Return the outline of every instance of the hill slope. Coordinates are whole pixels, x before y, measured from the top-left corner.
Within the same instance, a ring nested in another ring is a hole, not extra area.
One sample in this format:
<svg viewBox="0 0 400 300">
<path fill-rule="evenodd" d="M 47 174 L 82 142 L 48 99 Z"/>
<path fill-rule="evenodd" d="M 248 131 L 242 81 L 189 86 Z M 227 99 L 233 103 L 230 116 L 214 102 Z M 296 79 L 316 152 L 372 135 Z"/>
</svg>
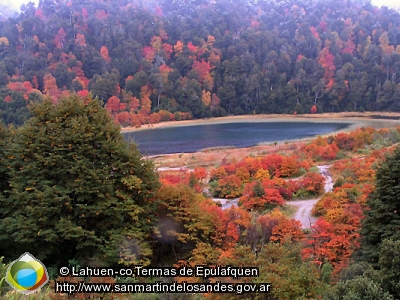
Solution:
<svg viewBox="0 0 400 300">
<path fill-rule="evenodd" d="M 144 124 L 174 119 L 197 118 L 230 114 L 269 113 L 291 113 L 377 110 L 400 111 L 400 84 L 400 13 L 385 7 L 380 9 L 363 0 L 315 1 L 216 1 L 203 0 L 149 1 L 83 1 L 43 0 L 37 9 L 28 4 L 19 16 L 0 21 L 0 110 L 6 123 L 22 124 L 28 114 L 26 106 L 46 95 L 56 101 L 61 95 L 78 92 L 84 95 L 89 92 L 103 100 L 117 122 L 123 126 Z"/>
</svg>

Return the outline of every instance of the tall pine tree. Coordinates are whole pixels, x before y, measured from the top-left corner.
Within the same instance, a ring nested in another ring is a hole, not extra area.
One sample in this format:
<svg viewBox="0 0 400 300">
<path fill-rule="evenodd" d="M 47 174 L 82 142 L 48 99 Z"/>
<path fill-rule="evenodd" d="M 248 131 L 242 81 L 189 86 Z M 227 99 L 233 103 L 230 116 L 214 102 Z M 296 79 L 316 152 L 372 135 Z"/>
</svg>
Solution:
<svg viewBox="0 0 400 300">
<path fill-rule="evenodd" d="M 6 147 L 9 142 L 10 135 L 10 131 L 0 120 L 0 194 L 3 194 L 6 189 L 7 189 L 9 180 L 7 169 L 7 162 Z"/>
<path fill-rule="evenodd" d="M 151 200 L 154 192 L 158 187 L 157 175 L 151 163 L 143 159 L 135 146 L 128 146 L 110 117 L 99 101 L 90 98 L 83 100 L 76 96 L 61 99 L 56 106 L 48 100 L 32 107 L 33 117 L 23 126 L 16 130 L 13 141 L 7 148 L 10 183 L 9 196 L 1 199 L 2 214 L 0 216 L 0 244 L 7 244 L 9 258 L 14 259 L 27 250 L 46 264 L 67 264 L 69 259 L 76 259 L 80 262 L 101 265 L 134 264 L 147 264 L 151 255 L 151 249 L 148 243 L 154 220 L 154 205 Z"/>
<path fill-rule="evenodd" d="M 386 239 L 400 240 L 400 147 L 397 147 L 392 155 L 387 156 L 386 160 L 381 164 L 376 173 L 376 189 L 368 201 L 368 205 L 370 209 L 365 212 L 365 219 L 363 220 L 362 233 L 361 259 L 370 263 L 377 268 L 378 260 L 378 256 L 382 241 Z"/>
</svg>

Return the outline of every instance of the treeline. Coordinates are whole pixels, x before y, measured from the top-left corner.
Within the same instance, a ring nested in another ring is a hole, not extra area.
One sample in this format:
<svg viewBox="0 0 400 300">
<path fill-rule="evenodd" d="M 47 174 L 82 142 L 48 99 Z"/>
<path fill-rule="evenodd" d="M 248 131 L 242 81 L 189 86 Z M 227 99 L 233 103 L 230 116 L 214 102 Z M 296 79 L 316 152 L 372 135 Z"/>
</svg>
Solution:
<svg viewBox="0 0 400 300">
<path fill-rule="evenodd" d="M 124 126 L 135 126 L 163 121 L 237 114 L 272 113 L 297 113 L 376 110 L 398 111 L 400 92 L 400 13 L 385 7 L 378 8 L 363 0 L 349 1 L 228 1 L 145 1 L 59 1 L 43 0 L 36 9 L 31 3 L 24 6 L 18 17 L 0 20 L 0 107 L 3 120 L 7 123 L 22 124 L 29 114 L 25 107 L 47 95 L 55 101 L 59 96 L 77 92 L 85 94 L 89 92 L 103 100 L 115 121 Z"/>
</svg>

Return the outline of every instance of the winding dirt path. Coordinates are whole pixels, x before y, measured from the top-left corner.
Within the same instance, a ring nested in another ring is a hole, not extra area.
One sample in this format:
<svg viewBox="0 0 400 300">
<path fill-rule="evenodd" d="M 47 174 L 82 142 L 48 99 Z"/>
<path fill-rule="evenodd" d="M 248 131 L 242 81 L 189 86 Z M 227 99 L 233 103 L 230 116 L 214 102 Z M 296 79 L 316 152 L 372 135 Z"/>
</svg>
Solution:
<svg viewBox="0 0 400 300">
<path fill-rule="evenodd" d="M 312 216 L 311 212 L 314 206 L 318 201 L 322 197 L 318 197 L 320 198 L 305 200 L 300 200 L 287 202 L 288 205 L 294 206 L 298 208 L 296 212 L 292 218 L 301 221 L 303 229 L 310 228 L 316 221 L 318 219 Z M 325 193 L 332 191 L 333 187 L 333 181 L 331 176 L 329 173 L 329 165 L 324 165 L 322 166 L 318 166 L 319 172 L 324 176 L 326 180 L 325 185 Z"/>
<path fill-rule="evenodd" d="M 291 201 L 286 204 L 291 205 L 297 207 L 297 211 L 296 212 L 292 218 L 301 222 L 302 224 L 302 228 L 304 229 L 309 228 L 316 222 L 317 218 L 312 216 L 311 212 L 314 206 L 318 201 L 320 199 L 314 199 L 310 200 L 305 200 Z"/>
<path fill-rule="evenodd" d="M 301 200 L 291 201 L 286 202 L 286 204 L 291 205 L 297 207 L 297 211 L 292 218 L 298 220 L 302 223 L 302 228 L 305 229 L 309 228 L 316 222 L 317 218 L 313 217 L 311 212 L 314 206 L 318 201 L 321 197 L 318 198 Z M 319 171 L 325 178 L 325 193 L 332 191 L 333 187 L 333 181 L 332 177 L 329 172 L 329 165 L 318 166 Z M 238 205 L 239 198 L 233 199 L 232 200 L 217 198 L 212 198 L 213 201 L 222 203 L 222 209 L 226 209 L 233 205 Z"/>
<path fill-rule="evenodd" d="M 224 209 L 228 209 L 232 206 L 238 206 L 238 204 L 239 198 L 230 199 L 218 198 L 213 198 L 211 199 L 215 202 L 220 202 L 222 204 L 221 208 Z"/>
<path fill-rule="evenodd" d="M 311 213 L 314 206 L 318 201 L 321 197 L 318 198 L 301 200 L 291 201 L 286 202 L 286 204 L 294 206 L 298 209 L 292 218 L 298 220 L 302 223 L 302 228 L 305 229 L 309 228 L 316 222 L 317 218 L 313 217 Z M 330 174 L 329 169 L 330 165 L 322 165 L 318 167 L 319 171 L 325 178 L 325 193 L 329 192 L 333 190 L 333 180 Z M 222 209 L 227 209 L 232 206 L 237 206 L 238 204 L 239 198 L 231 199 L 215 198 L 211 198 L 215 202 L 220 202 L 222 205 Z M 182 167 L 162 167 L 158 168 L 158 171 L 178 171 L 182 170 L 187 171 L 194 171 L 184 166 Z M 208 189 L 205 189 L 205 192 L 208 193 Z"/>
</svg>

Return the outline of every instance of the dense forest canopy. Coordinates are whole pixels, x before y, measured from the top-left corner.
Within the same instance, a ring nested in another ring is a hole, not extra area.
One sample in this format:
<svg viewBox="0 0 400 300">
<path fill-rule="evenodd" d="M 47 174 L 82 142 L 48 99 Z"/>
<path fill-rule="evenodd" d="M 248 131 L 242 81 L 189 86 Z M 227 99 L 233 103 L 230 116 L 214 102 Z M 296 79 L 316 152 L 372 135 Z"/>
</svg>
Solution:
<svg viewBox="0 0 400 300">
<path fill-rule="evenodd" d="M 5 123 L 22 124 L 28 115 L 27 105 L 41 100 L 44 95 L 56 100 L 59 96 L 77 92 L 84 96 L 89 92 L 103 100 L 116 121 L 123 126 L 136 126 L 174 119 L 198 118 L 231 114 L 268 113 L 297 113 L 376 110 L 385 111 L 400 111 L 400 13 L 387 7 L 377 8 L 367 0 L 311 1 L 226 1 L 197 0 L 111 1 L 84 1 L 42 0 L 36 9 L 33 3 L 22 6 L 22 13 L 13 17 L 0 19 L 0 109 Z"/>
</svg>

